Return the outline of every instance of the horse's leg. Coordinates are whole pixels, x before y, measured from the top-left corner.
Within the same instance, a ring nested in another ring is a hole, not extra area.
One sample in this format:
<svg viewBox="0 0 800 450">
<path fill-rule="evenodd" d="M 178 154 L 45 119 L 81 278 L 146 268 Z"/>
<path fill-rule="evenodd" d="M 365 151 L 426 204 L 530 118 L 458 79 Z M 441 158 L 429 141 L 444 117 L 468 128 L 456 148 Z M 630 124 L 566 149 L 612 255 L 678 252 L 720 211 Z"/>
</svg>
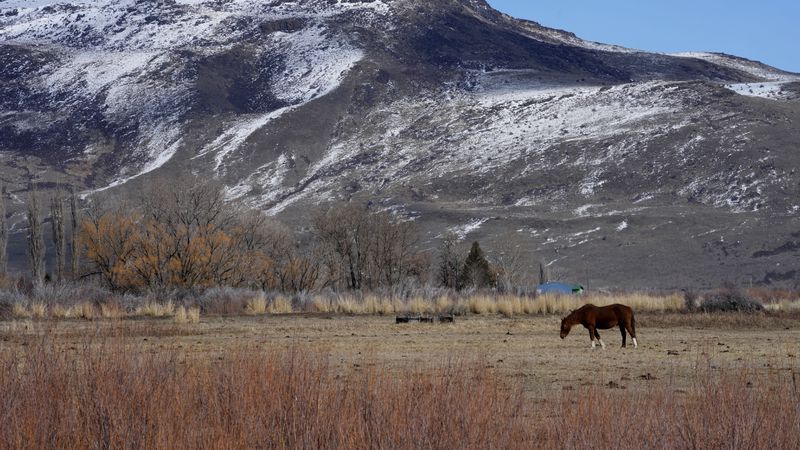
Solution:
<svg viewBox="0 0 800 450">
<path fill-rule="evenodd" d="M 638 345 L 636 337 L 635 328 L 635 320 L 633 316 L 631 316 L 630 320 L 625 322 L 627 323 L 625 324 L 628 329 L 627 331 L 629 332 L 632 338 L 632 341 L 634 345 L 634 348 L 638 348 Z"/>
<path fill-rule="evenodd" d="M 626 346 L 626 326 L 624 323 L 619 326 L 622 337 L 622 346 L 620 347 L 625 348 Z"/>
<path fill-rule="evenodd" d="M 597 334 L 594 326 L 589 325 L 587 328 L 589 332 L 591 341 L 591 348 L 595 350 L 596 345 L 595 336 Z"/>
<path fill-rule="evenodd" d="M 599 342 L 600 344 L 603 349 L 605 348 L 605 345 L 600 336 L 599 333 L 595 327 L 594 335 L 595 337 Z"/>
</svg>

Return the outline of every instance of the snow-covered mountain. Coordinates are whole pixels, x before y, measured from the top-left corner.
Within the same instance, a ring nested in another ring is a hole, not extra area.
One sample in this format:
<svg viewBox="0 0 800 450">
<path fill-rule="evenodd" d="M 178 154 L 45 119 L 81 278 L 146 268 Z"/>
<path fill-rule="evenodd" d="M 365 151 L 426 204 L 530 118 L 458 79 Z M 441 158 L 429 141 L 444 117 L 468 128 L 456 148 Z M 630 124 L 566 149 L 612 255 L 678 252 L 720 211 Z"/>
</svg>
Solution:
<svg viewBox="0 0 800 450">
<path fill-rule="evenodd" d="M 585 41 L 575 35 L 502 15 L 480 0 L 0 0 L 0 172 L 17 196 L 32 175 L 44 181 L 79 183 L 89 193 L 107 189 L 133 189 L 155 176 L 187 171 L 224 180 L 231 198 L 238 198 L 301 227 L 311 206 L 339 199 L 368 199 L 416 218 L 432 243 L 448 228 L 497 248 L 512 241 L 531 253 L 530 262 L 540 258 L 589 285 L 672 287 L 715 284 L 726 278 L 755 283 L 800 284 L 796 266 L 800 241 L 800 178 L 795 169 L 800 161 L 800 76 L 721 53 L 662 55 Z"/>
</svg>

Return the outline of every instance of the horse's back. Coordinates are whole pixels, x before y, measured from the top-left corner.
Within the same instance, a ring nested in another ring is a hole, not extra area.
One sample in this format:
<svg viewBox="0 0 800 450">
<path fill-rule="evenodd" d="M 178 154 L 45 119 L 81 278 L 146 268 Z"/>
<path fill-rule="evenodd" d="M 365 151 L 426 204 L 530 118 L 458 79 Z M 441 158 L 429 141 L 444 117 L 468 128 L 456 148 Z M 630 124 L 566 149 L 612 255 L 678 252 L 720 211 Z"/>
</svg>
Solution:
<svg viewBox="0 0 800 450">
<path fill-rule="evenodd" d="M 615 304 L 608 307 L 613 314 L 617 318 L 618 322 L 626 323 L 630 323 L 633 319 L 634 316 L 632 308 L 626 305 L 620 304 Z"/>
<path fill-rule="evenodd" d="M 619 322 L 627 322 L 633 318 L 633 310 L 626 305 L 620 304 L 615 304 L 604 306 L 598 306 L 590 303 L 584 305 L 571 314 L 576 315 L 583 321 L 594 322 L 602 322 L 612 324 Z"/>
<path fill-rule="evenodd" d="M 632 315 L 633 314 L 633 310 L 629 306 L 622 304 L 612 304 L 614 305 L 610 305 L 610 307 L 617 311 L 624 312 L 624 313 Z"/>
</svg>

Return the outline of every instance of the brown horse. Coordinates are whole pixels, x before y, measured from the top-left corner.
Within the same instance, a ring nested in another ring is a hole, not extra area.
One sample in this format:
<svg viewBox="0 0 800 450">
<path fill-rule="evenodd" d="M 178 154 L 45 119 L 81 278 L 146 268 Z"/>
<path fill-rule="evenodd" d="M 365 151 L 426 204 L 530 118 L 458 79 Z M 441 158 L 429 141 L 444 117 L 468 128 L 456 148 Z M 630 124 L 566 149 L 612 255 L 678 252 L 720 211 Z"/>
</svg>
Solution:
<svg viewBox="0 0 800 450">
<path fill-rule="evenodd" d="M 574 311 L 562 320 L 560 336 L 563 339 L 567 336 L 573 326 L 579 324 L 588 329 L 590 335 L 592 348 L 596 346 L 595 340 L 596 338 L 604 349 L 605 345 L 597 332 L 598 329 L 609 329 L 619 325 L 622 337 L 622 348 L 626 347 L 626 330 L 631 335 L 635 349 L 638 346 L 636 338 L 634 313 L 631 308 L 625 305 L 617 304 L 601 307 L 590 304 L 587 304 Z"/>
</svg>

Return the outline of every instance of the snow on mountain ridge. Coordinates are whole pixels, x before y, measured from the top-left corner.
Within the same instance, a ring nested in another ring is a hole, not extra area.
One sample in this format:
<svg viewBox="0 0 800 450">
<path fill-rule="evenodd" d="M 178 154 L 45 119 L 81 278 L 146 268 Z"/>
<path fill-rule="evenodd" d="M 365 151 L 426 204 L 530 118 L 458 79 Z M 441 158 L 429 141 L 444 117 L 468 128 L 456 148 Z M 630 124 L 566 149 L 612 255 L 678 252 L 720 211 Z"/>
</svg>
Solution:
<svg viewBox="0 0 800 450">
<path fill-rule="evenodd" d="M 0 2 L 0 26 L 0 40 L 17 45 L 27 44 L 56 46 L 59 57 L 38 72 L 39 86 L 53 98 L 73 104 L 97 100 L 103 104 L 103 114 L 111 120 L 140 117 L 139 142 L 129 159 L 142 161 L 138 170 L 134 164 L 120 168 L 119 176 L 105 188 L 116 186 L 163 166 L 181 146 L 182 119 L 188 99 L 193 96 L 192 79 L 180 74 L 186 70 L 173 56 L 174 52 L 191 49 L 207 56 L 227 51 L 246 36 L 258 31 L 259 24 L 269 20 L 308 19 L 302 28 L 291 32 L 269 32 L 258 51 L 265 56 L 273 55 L 281 59 L 284 70 L 271 86 L 275 97 L 289 106 L 255 115 L 244 114 L 234 120 L 233 125 L 198 154 L 215 153 L 216 169 L 251 135 L 283 113 L 329 93 L 337 87 L 343 75 L 365 56 L 363 51 L 348 42 L 330 36 L 325 20 L 340 14 L 362 10 L 369 15 L 386 13 L 388 6 L 380 1 L 357 3 L 324 1 L 267 3 L 255 0 L 235 0 L 224 3 L 205 1 L 180 1 L 173 3 L 150 3 L 127 0 L 93 0 L 78 2 L 44 1 L 34 3 L 14 1 Z M 162 75 L 165 71 L 176 74 L 165 79 Z"/>
<path fill-rule="evenodd" d="M 779 81 L 788 82 L 800 80 L 800 75 L 786 72 L 767 66 L 762 63 L 745 59 L 717 53 L 701 52 L 683 52 L 670 54 L 672 56 L 705 60 L 718 65 L 731 68 L 745 72 L 750 74 L 765 81 Z"/>
</svg>

